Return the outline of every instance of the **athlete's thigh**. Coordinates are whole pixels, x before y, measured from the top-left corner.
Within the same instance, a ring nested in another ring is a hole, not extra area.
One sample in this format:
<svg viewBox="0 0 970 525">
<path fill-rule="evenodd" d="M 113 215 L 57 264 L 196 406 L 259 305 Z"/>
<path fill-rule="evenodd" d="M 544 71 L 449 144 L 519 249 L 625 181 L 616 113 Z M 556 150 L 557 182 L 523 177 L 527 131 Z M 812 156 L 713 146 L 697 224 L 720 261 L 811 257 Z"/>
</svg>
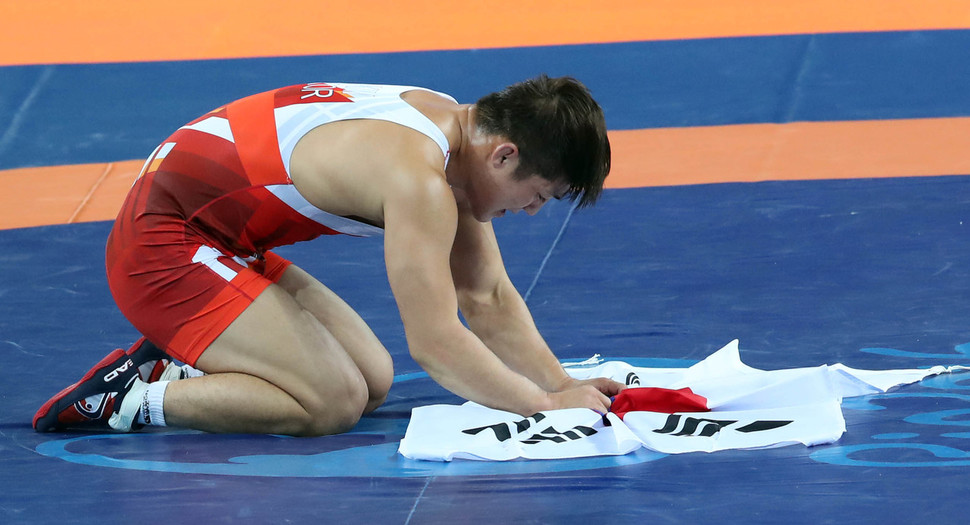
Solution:
<svg viewBox="0 0 970 525">
<path fill-rule="evenodd" d="M 312 315 L 299 305 L 289 293 L 276 284 L 271 284 L 206 348 L 197 361 L 198 368 L 210 374 L 231 372 L 247 374 L 264 379 L 290 394 L 309 411 L 326 411 L 332 401 L 346 399 L 363 407 L 367 393 L 363 378 L 357 366 L 336 338 Z"/>
<path fill-rule="evenodd" d="M 292 295 L 298 304 L 309 312 L 327 328 L 355 363 L 366 381 L 372 399 L 384 399 L 393 381 L 393 365 L 391 357 L 374 333 L 354 310 L 334 292 L 308 273 L 291 263 L 278 281 L 278 285 Z"/>
</svg>

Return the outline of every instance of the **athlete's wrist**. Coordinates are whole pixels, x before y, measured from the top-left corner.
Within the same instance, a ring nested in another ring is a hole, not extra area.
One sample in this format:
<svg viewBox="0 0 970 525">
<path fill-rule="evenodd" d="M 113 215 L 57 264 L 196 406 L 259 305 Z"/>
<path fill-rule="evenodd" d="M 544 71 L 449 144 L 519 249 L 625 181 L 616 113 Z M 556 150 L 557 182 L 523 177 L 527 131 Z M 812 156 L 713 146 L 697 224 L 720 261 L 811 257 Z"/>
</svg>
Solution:
<svg viewBox="0 0 970 525">
<path fill-rule="evenodd" d="M 562 392 L 569 389 L 574 388 L 580 384 L 580 381 L 570 376 L 566 375 L 557 381 L 554 386 L 551 390 L 553 392 Z"/>
<path fill-rule="evenodd" d="M 522 414 L 527 417 L 539 412 L 551 410 L 555 408 L 555 403 L 553 397 L 550 392 L 542 391 L 540 393 L 532 398 L 530 404 Z"/>
</svg>

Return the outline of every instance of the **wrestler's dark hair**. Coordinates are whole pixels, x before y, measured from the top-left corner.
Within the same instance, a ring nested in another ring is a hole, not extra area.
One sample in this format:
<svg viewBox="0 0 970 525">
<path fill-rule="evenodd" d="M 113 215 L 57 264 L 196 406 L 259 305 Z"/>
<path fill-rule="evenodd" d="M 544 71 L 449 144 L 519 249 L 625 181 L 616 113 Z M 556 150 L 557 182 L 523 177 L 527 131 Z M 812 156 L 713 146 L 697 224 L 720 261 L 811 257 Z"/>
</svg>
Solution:
<svg viewBox="0 0 970 525">
<path fill-rule="evenodd" d="M 477 126 L 484 133 L 504 136 L 519 148 L 520 165 L 515 175 L 521 179 L 537 174 L 549 180 L 568 183 L 569 189 L 565 197 L 571 201 L 578 200 L 578 208 L 593 205 L 601 193 L 604 181 L 610 170 L 611 152 L 603 112 L 586 87 L 576 79 L 569 77 L 551 78 L 544 74 L 535 78 L 511 85 L 503 90 L 482 97 L 475 105 Z"/>
</svg>

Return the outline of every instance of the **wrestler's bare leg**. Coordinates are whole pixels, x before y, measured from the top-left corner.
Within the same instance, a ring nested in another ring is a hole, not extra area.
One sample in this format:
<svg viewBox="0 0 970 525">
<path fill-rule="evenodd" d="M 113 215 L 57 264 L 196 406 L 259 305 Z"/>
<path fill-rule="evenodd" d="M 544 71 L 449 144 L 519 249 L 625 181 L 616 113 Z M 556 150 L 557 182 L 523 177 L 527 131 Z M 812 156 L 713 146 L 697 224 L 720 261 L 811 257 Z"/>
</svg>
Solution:
<svg viewBox="0 0 970 525">
<path fill-rule="evenodd" d="M 393 362 L 389 354 L 375 335 L 360 316 L 336 294 L 309 274 L 295 265 L 290 265 L 278 284 L 290 293 L 302 307 L 314 315 L 332 334 L 355 363 L 363 376 L 368 388 L 369 398 L 364 413 L 368 413 L 379 407 L 384 401 L 393 381 Z"/>
<path fill-rule="evenodd" d="M 366 409 L 372 408 L 385 397 L 393 376 L 390 358 L 371 331 L 342 300 L 300 269 L 290 266 L 277 285 L 270 285 L 203 353 L 195 366 L 210 375 L 172 382 L 166 391 L 165 414 L 168 425 L 217 432 L 267 433 L 297 435 L 322 435 L 342 432 L 351 429 Z"/>
</svg>

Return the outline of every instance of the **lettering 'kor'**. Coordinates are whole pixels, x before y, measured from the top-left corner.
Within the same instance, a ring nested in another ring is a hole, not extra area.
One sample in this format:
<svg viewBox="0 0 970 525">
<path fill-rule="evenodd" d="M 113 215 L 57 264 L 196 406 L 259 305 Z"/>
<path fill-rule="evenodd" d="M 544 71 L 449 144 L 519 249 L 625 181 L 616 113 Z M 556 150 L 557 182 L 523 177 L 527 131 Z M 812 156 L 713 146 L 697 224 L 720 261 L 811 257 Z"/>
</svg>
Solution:
<svg viewBox="0 0 970 525">
<path fill-rule="evenodd" d="M 344 93 L 342 89 L 323 83 L 311 83 L 306 85 L 300 90 L 303 94 L 300 98 L 302 102 L 308 99 L 312 99 L 309 101 L 322 102 L 352 102 Z"/>
</svg>

